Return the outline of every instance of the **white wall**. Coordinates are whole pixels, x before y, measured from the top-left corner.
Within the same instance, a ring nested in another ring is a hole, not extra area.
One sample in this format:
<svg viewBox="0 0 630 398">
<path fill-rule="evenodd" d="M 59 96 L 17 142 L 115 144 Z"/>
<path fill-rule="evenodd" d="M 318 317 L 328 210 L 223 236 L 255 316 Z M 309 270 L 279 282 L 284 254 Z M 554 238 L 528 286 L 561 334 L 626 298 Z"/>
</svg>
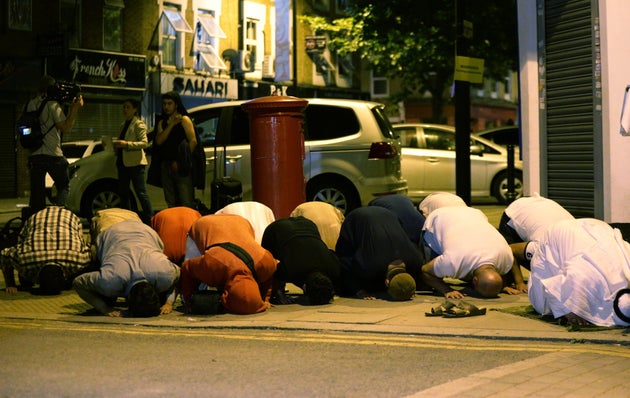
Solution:
<svg viewBox="0 0 630 398">
<path fill-rule="evenodd" d="M 601 32 L 603 112 L 602 121 L 604 157 L 603 171 L 604 175 L 604 217 L 607 222 L 630 222 L 630 179 L 628 175 L 630 171 L 630 136 L 621 136 L 620 131 L 620 121 L 623 98 L 625 87 L 630 84 L 630 1 L 624 0 L 599 0 L 599 7 Z"/>
<path fill-rule="evenodd" d="M 520 118 L 522 138 L 522 154 L 525 167 L 524 172 L 524 195 L 530 195 L 536 192 L 540 193 L 540 148 L 539 141 L 540 133 L 539 129 L 538 72 L 536 2 L 529 0 L 517 0 L 520 69 L 519 73 L 520 83 Z"/>
<path fill-rule="evenodd" d="M 630 84 L 630 0 L 599 0 L 600 27 L 601 33 L 602 106 L 602 121 L 604 201 L 604 220 L 608 222 L 630 222 L 630 137 L 624 137 L 619 133 L 621 111 L 625 87 Z M 539 70 L 537 40 L 536 2 L 529 0 L 517 0 L 518 16 L 521 98 L 521 121 L 523 137 L 523 148 L 525 195 L 540 191 L 540 164 L 539 97 L 544 94 L 539 92 L 538 75 Z"/>
</svg>

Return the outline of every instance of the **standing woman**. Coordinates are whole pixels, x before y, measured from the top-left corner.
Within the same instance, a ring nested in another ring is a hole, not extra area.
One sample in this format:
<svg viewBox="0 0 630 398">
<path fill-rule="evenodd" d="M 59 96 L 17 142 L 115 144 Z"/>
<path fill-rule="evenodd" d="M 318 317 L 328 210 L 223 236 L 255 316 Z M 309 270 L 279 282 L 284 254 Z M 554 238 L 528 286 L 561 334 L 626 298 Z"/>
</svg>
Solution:
<svg viewBox="0 0 630 398">
<path fill-rule="evenodd" d="M 164 193 L 164 197 L 168 207 L 184 206 L 192 208 L 196 208 L 192 170 L 192 158 L 197 142 L 193 123 L 186 110 L 178 93 L 172 91 L 162 95 L 162 120 L 158 123 L 155 141 L 160 160 L 162 186 Z"/>
<path fill-rule="evenodd" d="M 153 209 L 146 189 L 145 180 L 145 168 L 147 164 L 146 156 L 144 150 L 148 146 L 147 131 L 146 124 L 138 117 L 139 105 L 139 101 L 132 99 L 126 99 L 123 104 L 123 113 L 125 120 L 122 127 L 119 139 L 114 141 L 114 146 L 117 157 L 117 164 L 119 187 L 119 193 L 121 197 L 121 208 L 130 209 L 130 182 L 132 183 L 135 192 L 139 199 L 142 209 L 140 214 L 142 221 L 148 224 L 153 214 Z"/>
</svg>

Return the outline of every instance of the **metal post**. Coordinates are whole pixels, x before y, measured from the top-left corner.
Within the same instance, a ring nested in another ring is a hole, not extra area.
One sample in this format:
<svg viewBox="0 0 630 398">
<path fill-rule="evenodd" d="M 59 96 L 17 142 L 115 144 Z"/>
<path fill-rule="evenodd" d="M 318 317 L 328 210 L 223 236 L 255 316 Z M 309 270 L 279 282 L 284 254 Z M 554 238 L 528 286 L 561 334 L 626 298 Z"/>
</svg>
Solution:
<svg viewBox="0 0 630 398">
<path fill-rule="evenodd" d="M 456 140 L 456 192 L 469 206 L 471 203 L 471 176 L 470 153 L 470 82 L 457 80 L 455 83 L 455 118 Z M 467 55 L 468 50 L 467 45 L 467 40 L 464 34 L 465 0 L 457 0 L 455 13 L 456 13 L 457 38 L 456 41 L 456 55 L 462 56 Z"/>
</svg>

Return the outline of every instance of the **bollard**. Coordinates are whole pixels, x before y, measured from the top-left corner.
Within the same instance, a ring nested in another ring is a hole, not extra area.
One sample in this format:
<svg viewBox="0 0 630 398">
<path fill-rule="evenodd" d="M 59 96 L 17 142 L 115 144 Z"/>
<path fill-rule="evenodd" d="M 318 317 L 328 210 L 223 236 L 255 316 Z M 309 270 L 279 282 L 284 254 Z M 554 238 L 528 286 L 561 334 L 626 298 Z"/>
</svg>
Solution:
<svg viewBox="0 0 630 398">
<path fill-rule="evenodd" d="M 304 119 L 303 111 L 309 102 L 300 98 L 276 95 L 254 99 L 245 103 L 241 107 L 249 114 L 250 126 L 250 136 L 252 180 L 252 194 L 253 200 L 264 204 L 273 210 L 276 219 L 288 217 L 293 209 L 306 200 L 305 190 L 306 186 L 303 168 L 303 163 L 305 156 L 304 137 L 302 127 Z"/>
</svg>

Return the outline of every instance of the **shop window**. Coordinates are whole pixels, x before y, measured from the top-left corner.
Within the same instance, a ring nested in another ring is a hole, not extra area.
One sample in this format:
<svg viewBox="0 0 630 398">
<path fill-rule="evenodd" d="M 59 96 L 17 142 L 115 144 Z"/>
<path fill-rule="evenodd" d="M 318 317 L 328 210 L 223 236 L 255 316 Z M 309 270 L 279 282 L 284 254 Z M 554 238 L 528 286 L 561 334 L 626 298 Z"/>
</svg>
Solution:
<svg viewBox="0 0 630 398">
<path fill-rule="evenodd" d="M 124 2 L 121 0 L 106 0 L 103 9 L 103 49 L 110 51 L 122 51 L 122 10 L 124 7 Z"/>
<path fill-rule="evenodd" d="M 215 17 L 214 12 L 206 10 L 198 10 L 198 19 L 196 25 L 192 54 L 194 58 L 194 70 L 209 72 L 213 74 L 218 70 L 227 70 L 226 66 L 219 54 L 218 43 L 220 38 L 228 38 L 224 32 Z"/>
</svg>

